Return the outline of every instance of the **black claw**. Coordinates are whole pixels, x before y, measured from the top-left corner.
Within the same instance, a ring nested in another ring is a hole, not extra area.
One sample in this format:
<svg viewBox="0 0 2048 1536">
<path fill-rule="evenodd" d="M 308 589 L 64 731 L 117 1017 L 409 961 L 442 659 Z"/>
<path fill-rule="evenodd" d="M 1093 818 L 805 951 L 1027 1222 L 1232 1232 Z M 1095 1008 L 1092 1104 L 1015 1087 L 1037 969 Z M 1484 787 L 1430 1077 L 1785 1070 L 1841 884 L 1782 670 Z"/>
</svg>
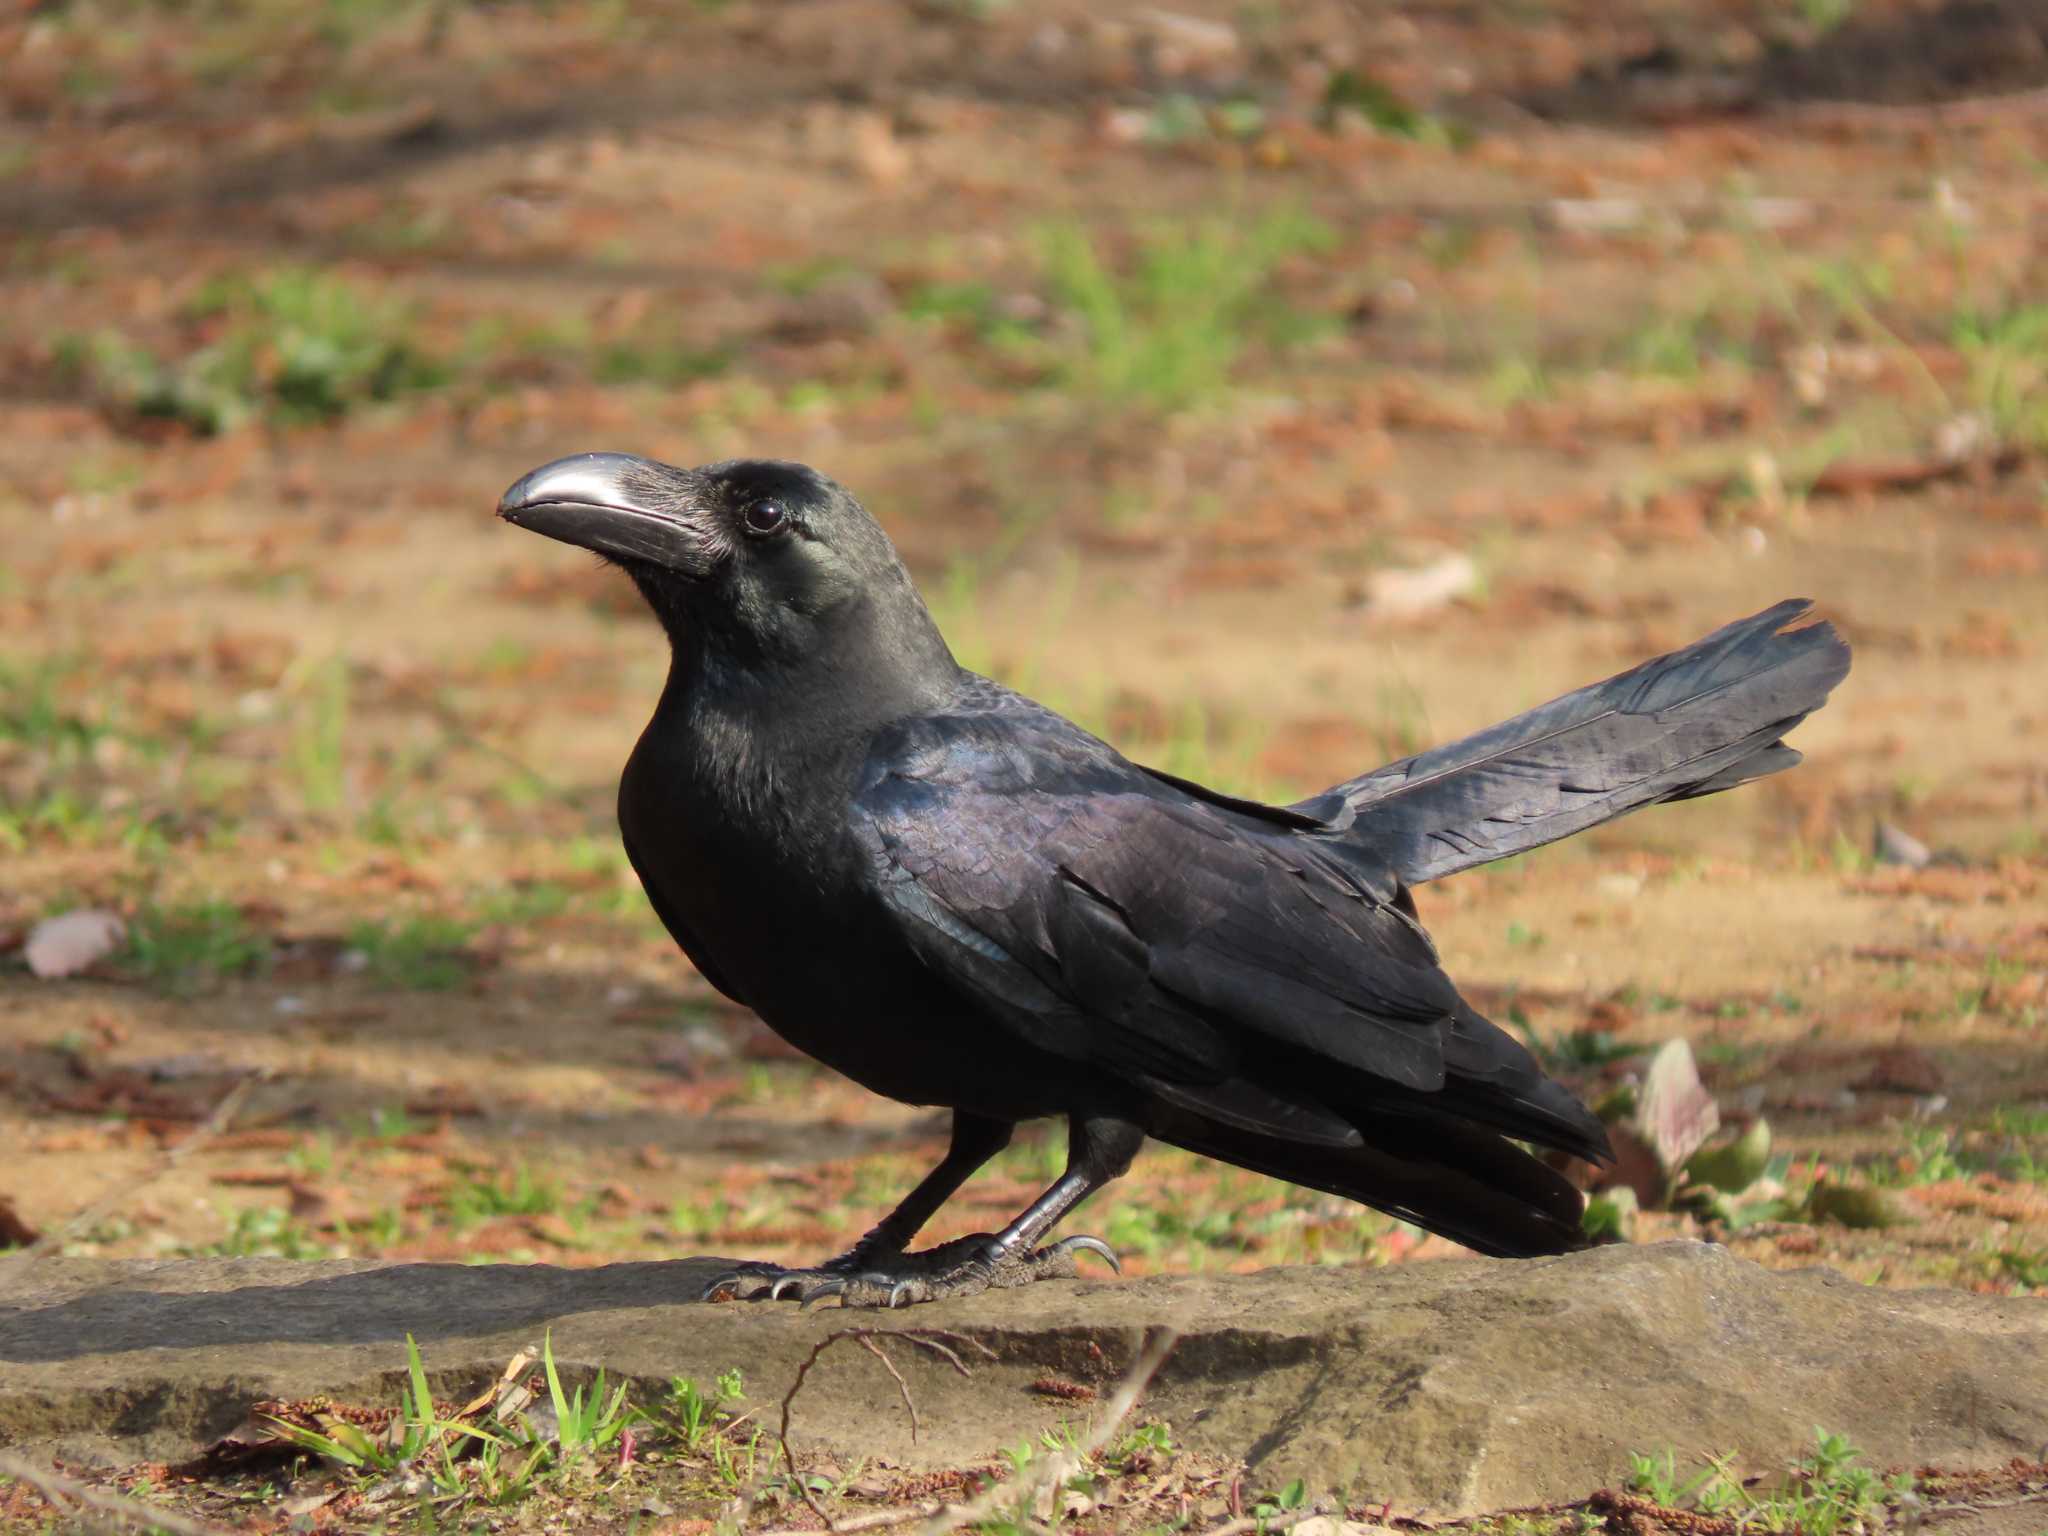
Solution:
<svg viewBox="0 0 2048 1536">
<path fill-rule="evenodd" d="M 845 1280 L 834 1278 L 826 1280 L 815 1289 L 802 1294 L 800 1310 L 808 1310 L 820 1301 L 833 1296 L 843 1296 L 847 1289 Z"/>
<path fill-rule="evenodd" d="M 1104 1259 L 1115 1274 L 1122 1275 L 1121 1266 L 1118 1256 L 1106 1242 L 1094 1236 L 1085 1234 L 1068 1237 L 1053 1245 L 1049 1252 L 1056 1254 L 1067 1254 L 1077 1252 L 1090 1252 Z"/>
<path fill-rule="evenodd" d="M 898 1309 L 924 1301 L 954 1298 L 994 1287 L 1006 1287 L 1073 1272 L 1072 1256 L 1084 1252 L 1102 1258 L 1116 1274 L 1123 1272 L 1117 1255 L 1102 1238 L 1077 1234 L 1028 1253 L 1007 1251 L 985 1235 L 960 1239 L 913 1255 L 895 1252 L 863 1264 L 852 1252 L 812 1269 L 787 1269 L 767 1263 L 751 1264 L 721 1274 L 708 1283 L 701 1294 L 703 1301 L 796 1299 L 803 1310 L 836 1296 L 842 1305 Z"/>
</svg>

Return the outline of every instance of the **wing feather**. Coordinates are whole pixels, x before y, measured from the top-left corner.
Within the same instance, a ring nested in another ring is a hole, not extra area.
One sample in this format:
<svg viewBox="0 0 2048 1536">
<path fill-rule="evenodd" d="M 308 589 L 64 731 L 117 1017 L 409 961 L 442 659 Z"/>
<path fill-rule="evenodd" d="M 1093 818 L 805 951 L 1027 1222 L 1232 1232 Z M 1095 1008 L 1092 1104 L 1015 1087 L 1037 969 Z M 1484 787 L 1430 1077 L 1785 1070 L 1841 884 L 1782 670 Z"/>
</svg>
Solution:
<svg viewBox="0 0 2048 1536">
<path fill-rule="evenodd" d="M 1349 868 L 1315 855 L 1301 834 L 1186 797 L 1085 737 L 1022 729 L 1017 719 L 968 716 L 918 720 L 879 744 L 853 805 L 854 831 L 868 850 L 877 886 L 924 959 L 1040 1047 L 1158 1085 L 1167 1097 L 1200 1096 L 1225 1123 L 1265 1125 L 1273 1134 L 1349 1145 L 1357 1134 L 1337 1116 L 1289 1104 L 1249 1084 L 1262 1052 L 1307 1053 L 1410 1090 L 1435 1091 L 1445 1083 L 1445 1040 L 1460 1002 L 1426 938 L 1408 917 L 1372 895 Z"/>
</svg>

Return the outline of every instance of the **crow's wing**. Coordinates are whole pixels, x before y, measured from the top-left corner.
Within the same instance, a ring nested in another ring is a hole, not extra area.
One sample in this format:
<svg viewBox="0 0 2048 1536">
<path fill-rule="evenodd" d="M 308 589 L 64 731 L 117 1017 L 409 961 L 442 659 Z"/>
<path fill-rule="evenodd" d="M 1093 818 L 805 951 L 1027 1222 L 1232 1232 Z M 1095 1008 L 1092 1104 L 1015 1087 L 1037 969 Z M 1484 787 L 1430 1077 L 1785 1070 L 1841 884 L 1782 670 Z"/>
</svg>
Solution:
<svg viewBox="0 0 2048 1536">
<path fill-rule="evenodd" d="M 1350 868 L 1324 855 L 1315 838 L 1191 796 L 1147 774 L 1066 722 L 1017 699 L 1015 709 L 907 721 L 877 740 L 851 807 L 853 832 L 868 854 L 875 890 L 923 960 L 1042 1050 L 1128 1076 L 1193 1109 L 1289 1138 L 1355 1142 L 1356 1132 L 1327 1110 L 1274 1097 L 1253 1084 L 1261 1054 L 1319 1058 L 1415 1092 L 1442 1089 L 1460 1001 L 1425 934 Z"/>
</svg>

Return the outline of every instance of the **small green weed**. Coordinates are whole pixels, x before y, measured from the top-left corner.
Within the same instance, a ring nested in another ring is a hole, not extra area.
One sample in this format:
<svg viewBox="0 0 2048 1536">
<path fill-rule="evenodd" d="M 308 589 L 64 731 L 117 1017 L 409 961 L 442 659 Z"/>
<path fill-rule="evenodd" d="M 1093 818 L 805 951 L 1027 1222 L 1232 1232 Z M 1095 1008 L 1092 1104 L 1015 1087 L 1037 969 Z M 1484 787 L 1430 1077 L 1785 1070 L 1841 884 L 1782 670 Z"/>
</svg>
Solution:
<svg viewBox="0 0 2048 1536">
<path fill-rule="evenodd" d="M 1803 21 L 1817 37 L 1837 29 L 1854 15 L 1858 0 L 1797 0 L 1797 8 Z"/>
<path fill-rule="evenodd" d="M 2027 1182 L 2048 1182 L 2048 1145 L 2036 1145 L 2048 1137 L 2048 1122 L 2044 1117 L 2009 1111 L 1995 1112 L 1986 1128 L 1962 1132 L 1940 1127 L 1904 1127 L 1905 1149 L 1871 1170 L 1874 1181 L 1894 1186 L 1913 1187 L 1990 1175 Z"/>
<path fill-rule="evenodd" d="M 629 1402 L 627 1384 L 611 1384 L 601 1369 L 590 1383 L 569 1388 L 555 1359 L 550 1333 L 544 1336 L 541 1364 L 546 1396 L 535 1403 L 523 1393 L 476 1417 L 448 1418 L 435 1406 L 417 1343 L 407 1336 L 407 1380 L 388 1429 L 374 1434 L 338 1414 L 320 1414 L 313 1425 L 273 1418 L 274 1432 L 285 1442 L 318 1456 L 367 1489 L 374 1483 L 389 1498 L 404 1484 L 425 1498 L 420 1515 L 448 1514 L 468 1502 L 504 1507 L 536 1491 L 542 1479 L 567 1491 L 587 1491 L 601 1477 L 626 1476 L 649 1446 L 670 1446 L 672 1454 L 708 1458 L 707 1472 L 730 1493 L 752 1484 L 760 1431 L 741 1444 L 727 1433 L 737 1422 L 728 1410 L 744 1393 L 738 1370 L 720 1373 L 712 1400 L 678 1380 L 663 1411 L 650 1415 Z"/>
<path fill-rule="evenodd" d="M 716 1380 L 713 1395 L 707 1397 L 690 1378 L 673 1377 L 656 1421 L 677 1440 L 684 1453 L 694 1453 L 707 1436 L 715 1431 L 721 1415 L 733 1404 L 744 1398 L 744 1385 L 741 1373 L 737 1368 L 721 1373 Z"/>
<path fill-rule="evenodd" d="M 555 1420 L 555 1457 L 557 1465 L 565 1467 L 578 1460 L 591 1460 L 610 1449 L 638 1417 L 626 1408 L 627 1385 L 620 1383 L 607 1400 L 605 1373 L 601 1368 L 588 1390 L 580 1384 L 571 1395 L 564 1391 L 552 1353 L 551 1331 L 544 1336 L 543 1367 Z"/>
<path fill-rule="evenodd" d="M 1968 364 L 1971 402 L 1983 413 L 1998 441 L 2025 449 L 2048 446 L 2048 304 L 2027 304 L 1996 312 L 1970 311 L 1957 317 L 1952 338 Z"/>
<path fill-rule="evenodd" d="M 2027 1251 L 2015 1247 L 1999 1250 L 1994 1256 L 1995 1267 L 2000 1276 L 2014 1281 L 2017 1285 L 2030 1291 L 2048 1293 L 2048 1249 Z"/>
<path fill-rule="evenodd" d="M 1272 292 L 1273 273 L 1289 256 L 1327 248 L 1333 239 L 1324 225 L 1301 213 L 1275 212 L 1248 223 L 1217 220 L 1189 228 L 1158 231 L 1141 243 L 1129 273 L 1117 272 L 1087 233 L 1074 225 L 1051 228 L 1040 239 L 1040 256 L 1053 300 L 1078 320 L 1085 336 L 1082 348 L 1061 370 L 1069 383 L 1111 399 L 1141 401 L 1167 409 L 1181 409 L 1226 390 L 1240 355 L 1255 337 L 1283 345 L 1304 336 L 1303 320 Z"/>
<path fill-rule="evenodd" d="M 1532 1048 L 1550 1071 L 1594 1069 L 1644 1053 L 1649 1047 L 1646 1043 L 1620 1039 L 1609 1031 L 1583 1028 L 1546 1036 L 1526 1025 Z"/>
<path fill-rule="evenodd" d="M 17 667 L 0 662 L 0 741 L 48 753 L 58 761 L 71 762 L 90 755 L 103 741 L 117 740 L 155 756 L 162 755 L 163 744 L 120 729 L 105 720 L 79 712 L 60 698 L 60 684 L 64 678 L 76 676 L 76 663 L 65 664 L 47 661 L 32 667 Z"/>
<path fill-rule="evenodd" d="M 509 1175 L 468 1173 L 443 1197 L 447 1215 L 459 1232 L 500 1217 L 548 1214 L 563 1207 L 561 1187 L 523 1165 Z"/>
<path fill-rule="evenodd" d="M 1170 1424 L 1156 1421 L 1141 1425 L 1125 1434 L 1104 1452 L 1104 1460 L 1113 1468 L 1122 1470 L 1144 1460 L 1170 1458 L 1174 1453 Z"/>
<path fill-rule="evenodd" d="M 174 421 L 205 435 L 225 431 L 255 419 L 285 424 L 331 421 L 361 407 L 440 386 L 448 378 L 445 366 L 410 340 L 411 318 L 403 308 L 333 274 L 308 268 L 283 268 L 251 278 L 237 277 L 210 283 L 187 316 L 187 346 L 162 353 L 118 331 L 102 331 L 87 339 L 71 338 L 59 348 L 59 363 L 84 376 L 111 406 L 134 416 Z"/>
<path fill-rule="evenodd" d="M 1283 1514 L 1304 1508 L 1308 1498 L 1305 1480 L 1297 1478 L 1275 1492 L 1255 1501 L 1251 1512 L 1261 1526 Z"/>
<path fill-rule="evenodd" d="M 1734 1518 L 1738 1528 L 1800 1536 L 1829 1536 L 1863 1529 L 1885 1506 L 1897 1503 L 1913 1492 L 1914 1480 L 1909 1473 L 1887 1477 L 1863 1464 L 1861 1451 L 1845 1437 L 1816 1428 L 1814 1450 L 1793 1464 L 1785 1481 L 1772 1492 L 1753 1490 L 1733 1469 L 1733 1455 L 1709 1456 L 1703 1468 L 1682 1477 L 1670 1448 L 1657 1455 L 1632 1454 L 1629 1487 L 1668 1508 L 1690 1508 L 1708 1516 Z"/>
<path fill-rule="evenodd" d="M 1362 119 L 1379 132 L 1388 136 L 1457 147 L 1469 141 L 1470 129 L 1413 107 L 1380 81 L 1348 67 L 1333 74 L 1326 85 L 1320 106 L 1320 118 L 1326 127 L 1335 125 L 1340 118 L 1348 114 Z"/>
<path fill-rule="evenodd" d="M 335 655 L 312 669 L 289 742 L 288 760 L 306 808 L 317 813 L 339 810 L 346 798 L 347 782 L 344 754 L 350 714 L 351 679 L 346 659 Z"/>
<path fill-rule="evenodd" d="M 1687 1476 L 1680 1476 L 1674 1450 L 1668 1447 L 1660 1454 L 1630 1453 L 1630 1473 L 1626 1486 L 1632 1491 L 1640 1493 L 1666 1508 L 1680 1508 L 1690 1502 L 1706 1513 L 1717 1513 L 1725 1507 L 1729 1489 L 1740 1484 L 1728 1471 L 1728 1458 L 1709 1457 L 1707 1466 Z"/>
<path fill-rule="evenodd" d="M 350 949 L 362 956 L 366 974 L 384 985 L 409 990 L 448 990 L 465 985 L 473 975 L 473 960 L 463 949 L 476 930 L 470 923 L 432 914 L 396 920 L 365 920 L 354 925 L 347 934 Z"/>
<path fill-rule="evenodd" d="M 219 899 L 171 907 L 145 906 L 131 919 L 123 964 L 143 981 L 176 995 L 187 995 L 217 984 L 224 978 L 255 973 L 268 963 L 272 947 L 269 938 L 255 930 L 235 904 Z"/>
<path fill-rule="evenodd" d="M 496 1442 L 496 1437 L 474 1426 L 439 1418 L 426 1379 L 422 1357 L 413 1336 L 407 1335 L 408 1379 L 397 1420 L 390 1434 L 375 1436 L 339 1417 L 327 1419 L 325 1430 L 316 1430 L 275 1417 L 272 1422 L 280 1437 L 344 1469 L 360 1473 L 390 1473 L 409 1468 L 433 1450 L 440 1450 L 445 1465 L 452 1468 L 454 1441 Z"/>
<path fill-rule="evenodd" d="M 1234 1253 L 1246 1250 L 1246 1238 L 1237 1230 L 1236 1213 L 1228 1208 L 1196 1212 L 1152 1205 L 1121 1204 L 1112 1208 L 1106 1222 L 1107 1239 L 1113 1248 L 1132 1250 L 1154 1258 L 1179 1245 L 1186 1244 Z"/>
<path fill-rule="evenodd" d="M 1875 1170 L 1873 1175 L 1879 1182 L 1908 1187 L 1915 1187 L 1962 1179 L 1979 1170 L 1974 1159 L 1967 1161 L 1957 1155 L 1960 1149 L 1953 1132 L 1945 1127 L 1908 1128 L 1905 1132 L 1907 1149 L 1895 1159 L 1890 1168 Z"/>
<path fill-rule="evenodd" d="M 216 1243 L 190 1248 L 186 1254 L 193 1257 L 272 1257 L 301 1261 L 333 1257 L 336 1249 L 281 1207 L 259 1206 L 238 1209 L 231 1215 L 228 1233 Z"/>
<path fill-rule="evenodd" d="M 734 353 L 725 347 L 697 348 L 675 340 L 663 341 L 619 340 L 600 345 L 593 358 L 592 372 L 597 382 L 607 385 L 647 384 L 669 388 L 719 376 L 733 367 Z"/>
</svg>

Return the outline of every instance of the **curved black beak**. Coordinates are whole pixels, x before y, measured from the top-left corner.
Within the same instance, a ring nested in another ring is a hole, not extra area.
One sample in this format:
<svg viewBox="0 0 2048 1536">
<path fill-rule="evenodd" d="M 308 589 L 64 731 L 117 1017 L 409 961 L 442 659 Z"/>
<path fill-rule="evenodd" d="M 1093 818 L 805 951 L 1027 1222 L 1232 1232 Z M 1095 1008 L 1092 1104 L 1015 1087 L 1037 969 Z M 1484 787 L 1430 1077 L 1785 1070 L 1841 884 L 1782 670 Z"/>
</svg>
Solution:
<svg viewBox="0 0 2048 1536">
<path fill-rule="evenodd" d="M 529 472 L 509 487 L 498 504 L 498 515 L 510 523 L 615 560 L 651 564 L 691 576 L 705 576 L 722 556 L 724 544 L 695 472 L 623 453 L 583 453 L 560 459 Z"/>
</svg>

